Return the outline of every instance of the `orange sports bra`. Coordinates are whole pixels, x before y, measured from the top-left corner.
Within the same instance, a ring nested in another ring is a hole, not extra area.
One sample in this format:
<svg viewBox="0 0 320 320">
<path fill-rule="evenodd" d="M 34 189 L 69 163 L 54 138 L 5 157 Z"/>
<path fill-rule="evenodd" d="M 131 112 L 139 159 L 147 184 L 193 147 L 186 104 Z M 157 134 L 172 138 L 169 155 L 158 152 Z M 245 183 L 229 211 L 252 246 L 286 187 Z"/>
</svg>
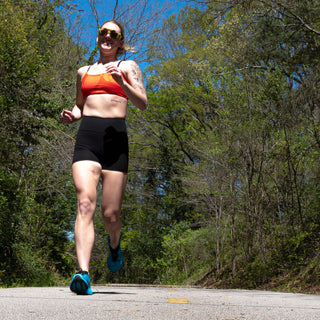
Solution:
<svg viewBox="0 0 320 320">
<path fill-rule="evenodd" d="M 119 84 L 114 80 L 112 76 L 108 73 L 92 75 L 88 74 L 90 66 L 82 79 L 81 87 L 82 95 L 85 100 L 89 95 L 96 94 L 114 94 L 123 97 L 127 99 L 126 95 Z M 124 81 L 128 83 L 127 79 L 123 76 Z M 118 67 L 121 62 L 121 60 L 118 64 Z"/>
</svg>

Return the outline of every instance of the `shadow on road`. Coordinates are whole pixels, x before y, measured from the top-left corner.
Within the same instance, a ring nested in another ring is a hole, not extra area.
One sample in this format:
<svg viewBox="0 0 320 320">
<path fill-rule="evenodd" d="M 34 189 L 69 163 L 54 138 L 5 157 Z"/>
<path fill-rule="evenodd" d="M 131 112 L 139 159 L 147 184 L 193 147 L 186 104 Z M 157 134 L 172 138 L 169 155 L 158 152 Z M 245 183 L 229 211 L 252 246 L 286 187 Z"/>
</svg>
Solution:
<svg viewBox="0 0 320 320">
<path fill-rule="evenodd" d="M 112 295 L 116 295 L 120 294 L 121 295 L 123 294 L 128 295 L 132 294 L 136 295 L 136 293 L 121 292 L 107 291 L 100 291 L 98 292 L 93 292 L 93 295 L 100 294 Z"/>
</svg>

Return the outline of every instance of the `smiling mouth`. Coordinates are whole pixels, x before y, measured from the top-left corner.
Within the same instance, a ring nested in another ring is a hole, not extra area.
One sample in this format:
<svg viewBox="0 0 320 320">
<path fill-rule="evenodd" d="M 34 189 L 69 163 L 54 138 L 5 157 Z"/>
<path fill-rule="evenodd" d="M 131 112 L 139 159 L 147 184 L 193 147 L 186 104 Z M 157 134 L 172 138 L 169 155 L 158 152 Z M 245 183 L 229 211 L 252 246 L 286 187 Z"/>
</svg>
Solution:
<svg viewBox="0 0 320 320">
<path fill-rule="evenodd" d="M 102 40 L 102 45 L 111 46 L 113 45 L 113 42 L 109 40 L 104 40 L 103 42 Z"/>
</svg>

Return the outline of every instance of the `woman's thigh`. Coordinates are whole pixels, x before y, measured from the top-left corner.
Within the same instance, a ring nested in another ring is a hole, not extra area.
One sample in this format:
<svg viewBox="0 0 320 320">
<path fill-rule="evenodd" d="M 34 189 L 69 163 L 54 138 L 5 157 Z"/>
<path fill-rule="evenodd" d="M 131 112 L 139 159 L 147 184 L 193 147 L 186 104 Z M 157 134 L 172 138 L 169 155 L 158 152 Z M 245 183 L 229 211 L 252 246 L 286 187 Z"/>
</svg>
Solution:
<svg viewBox="0 0 320 320">
<path fill-rule="evenodd" d="M 103 187 L 102 208 L 103 210 L 117 211 L 120 213 L 122 202 L 124 196 L 127 179 L 127 173 L 116 171 L 106 170 L 102 170 L 102 189 Z"/>
<path fill-rule="evenodd" d="M 88 198 L 95 201 L 96 197 L 97 189 L 101 175 L 101 166 L 98 162 L 90 161 L 77 161 L 72 166 L 72 171 L 74 183 L 76 190 L 78 199 L 81 198 Z"/>
</svg>

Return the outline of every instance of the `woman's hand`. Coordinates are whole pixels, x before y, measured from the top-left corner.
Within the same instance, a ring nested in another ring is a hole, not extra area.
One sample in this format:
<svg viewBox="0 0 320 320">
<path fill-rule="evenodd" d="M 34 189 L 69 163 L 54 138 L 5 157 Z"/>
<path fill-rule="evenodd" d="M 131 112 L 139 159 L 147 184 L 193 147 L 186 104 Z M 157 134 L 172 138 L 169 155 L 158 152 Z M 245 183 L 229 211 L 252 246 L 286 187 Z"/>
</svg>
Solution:
<svg viewBox="0 0 320 320">
<path fill-rule="evenodd" d="M 73 115 L 72 111 L 67 110 L 63 109 L 61 113 L 60 118 L 61 122 L 65 124 L 70 124 L 74 122 L 76 120 L 74 115 Z"/>
<path fill-rule="evenodd" d="M 111 75 L 114 79 L 120 86 L 122 85 L 124 81 L 123 81 L 121 69 L 119 67 L 111 65 L 107 65 L 105 68 L 105 71 Z"/>
<path fill-rule="evenodd" d="M 120 85 L 130 101 L 137 107 L 142 110 L 145 110 L 147 106 L 147 99 L 146 90 L 144 84 L 141 70 L 137 64 L 132 60 L 126 60 L 128 61 L 123 61 L 121 65 L 121 69 L 113 65 L 106 66 L 106 72 L 112 75 L 115 81 Z M 128 82 L 123 80 L 122 73 L 128 81 Z"/>
</svg>

